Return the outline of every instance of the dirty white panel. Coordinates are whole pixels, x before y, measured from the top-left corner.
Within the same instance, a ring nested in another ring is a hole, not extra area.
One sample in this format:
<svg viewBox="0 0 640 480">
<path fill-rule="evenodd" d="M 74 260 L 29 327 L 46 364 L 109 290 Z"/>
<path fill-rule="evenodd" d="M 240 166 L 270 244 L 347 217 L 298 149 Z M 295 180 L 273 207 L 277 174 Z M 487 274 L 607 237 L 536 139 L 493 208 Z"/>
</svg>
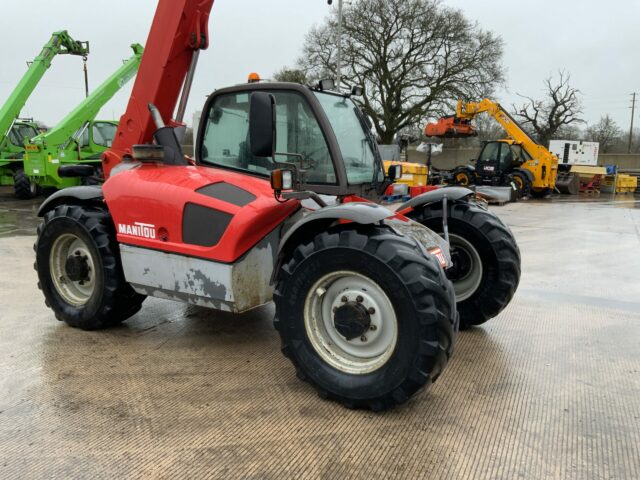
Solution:
<svg viewBox="0 0 640 480">
<path fill-rule="evenodd" d="M 145 295 L 180 301 L 225 311 L 243 312 L 272 301 L 273 287 L 269 284 L 275 261 L 278 236 L 274 231 L 234 264 L 228 264 L 120 244 L 125 278 L 136 291 Z"/>
</svg>

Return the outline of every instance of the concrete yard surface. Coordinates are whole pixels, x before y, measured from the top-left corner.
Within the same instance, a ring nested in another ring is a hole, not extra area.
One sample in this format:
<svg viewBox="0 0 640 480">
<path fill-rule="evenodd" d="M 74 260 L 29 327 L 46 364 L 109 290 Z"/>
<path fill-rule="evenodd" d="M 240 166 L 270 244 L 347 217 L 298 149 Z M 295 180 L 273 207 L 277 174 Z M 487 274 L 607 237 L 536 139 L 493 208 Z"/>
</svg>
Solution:
<svg viewBox="0 0 640 480">
<path fill-rule="evenodd" d="M 384 413 L 350 410 L 319 398 L 310 386 L 298 380 L 291 364 L 279 351 L 279 338 L 272 326 L 273 306 L 267 306 L 240 317 L 156 299 L 147 299 L 141 312 L 118 328 L 97 332 L 82 332 L 57 321 L 44 303 L 32 265 L 37 202 L 19 202 L 2 192 L 0 206 L 0 478 L 333 478 L 604 479 L 636 479 L 640 477 L 640 198 L 627 195 L 524 201 L 494 209 L 515 233 L 522 253 L 522 280 L 514 300 L 504 312 L 484 326 L 461 333 L 451 363 L 431 389 L 419 393 L 403 406 Z"/>
</svg>

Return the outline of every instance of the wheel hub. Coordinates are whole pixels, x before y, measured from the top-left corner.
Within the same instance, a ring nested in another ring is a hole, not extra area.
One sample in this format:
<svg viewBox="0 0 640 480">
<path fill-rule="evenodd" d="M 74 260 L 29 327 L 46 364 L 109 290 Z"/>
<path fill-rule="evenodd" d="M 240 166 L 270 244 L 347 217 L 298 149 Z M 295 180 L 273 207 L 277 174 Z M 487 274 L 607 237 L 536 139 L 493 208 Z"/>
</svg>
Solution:
<svg viewBox="0 0 640 480">
<path fill-rule="evenodd" d="M 356 301 L 357 302 L 348 302 L 336 309 L 334 313 L 334 325 L 339 334 L 343 336 L 348 341 L 361 337 L 371 328 L 371 318 L 369 314 L 368 309 Z"/>
<path fill-rule="evenodd" d="M 393 354 L 398 336 L 398 322 L 394 308 L 381 286 L 367 277 L 352 271 L 337 271 L 325 275 L 311 288 L 305 302 L 305 327 L 309 340 L 318 354 L 328 363 L 341 371 L 356 374 L 365 374 L 380 368 Z"/>
<path fill-rule="evenodd" d="M 451 250 L 452 266 L 447 272 L 449 279 L 453 281 L 456 281 L 466 277 L 471 269 L 472 265 L 471 259 L 468 253 L 461 249 L 453 247 Z"/>
<path fill-rule="evenodd" d="M 83 306 L 90 300 L 94 293 L 96 285 L 96 264 L 87 243 L 74 234 L 68 233 L 59 236 L 53 243 L 49 256 L 49 268 L 52 281 L 58 293 L 64 301 L 73 306 Z"/>
<path fill-rule="evenodd" d="M 79 252 L 75 252 L 73 256 L 68 257 L 65 263 L 65 270 L 67 277 L 74 282 L 89 281 L 89 277 L 90 269 L 87 256 L 83 255 Z"/>
</svg>

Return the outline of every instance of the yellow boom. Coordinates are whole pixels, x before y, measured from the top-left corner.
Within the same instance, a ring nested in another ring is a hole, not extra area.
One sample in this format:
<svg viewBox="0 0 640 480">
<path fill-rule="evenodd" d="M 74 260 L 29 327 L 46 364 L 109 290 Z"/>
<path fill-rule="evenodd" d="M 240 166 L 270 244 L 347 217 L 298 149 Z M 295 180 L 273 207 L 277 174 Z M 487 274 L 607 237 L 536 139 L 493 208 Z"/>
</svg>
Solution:
<svg viewBox="0 0 640 480">
<path fill-rule="evenodd" d="M 472 120 L 478 115 L 486 112 L 490 115 L 503 127 L 509 138 L 508 140 L 500 140 L 507 143 L 520 145 L 531 158 L 523 163 L 520 167 L 530 171 L 534 177 L 532 188 L 537 191 L 555 188 L 558 165 L 558 158 L 554 155 L 544 146 L 537 143 L 528 135 L 511 115 L 497 103 L 485 98 L 480 102 L 467 102 L 459 101 L 456 110 L 456 117 L 463 120 Z"/>
</svg>

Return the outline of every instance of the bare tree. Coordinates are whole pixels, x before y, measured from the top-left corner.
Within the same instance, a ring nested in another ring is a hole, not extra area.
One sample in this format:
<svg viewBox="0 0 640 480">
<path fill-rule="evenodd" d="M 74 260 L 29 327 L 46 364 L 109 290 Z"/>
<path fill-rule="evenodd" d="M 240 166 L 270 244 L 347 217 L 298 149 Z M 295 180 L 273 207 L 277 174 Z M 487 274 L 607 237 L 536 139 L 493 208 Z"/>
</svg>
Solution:
<svg viewBox="0 0 640 480">
<path fill-rule="evenodd" d="M 611 149 L 622 136 L 622 130 L 608 114 L 600 118 L 599 122 L 594 125 L 588 127 L 585 132 L 585 140 L 590 141 L 599 142 L 601 151 L 604 153 L 608 153 Z"/>
<path fill-rule="evenodd" d="M 308 84 L 308 80 L 306 74 L 303 70 L 295 68 L 284 67 L 274 74 L 274 80 L 281 82 L 290 82 L 304 84 Z"/>
<path fill-rule="evenodd" d="M 523 119 L 523 126 L 530 128 L 540 144 L 547 146 L 550 140 L 556 138 L 570 125 L 584 122 L 579 116 L 582 112 L 582 103 L 580 97 L 581 92 L 577 89 L 570 86 L 570 74 L 560 70 L 557 82 L 551 76 L 545 80 L 545 99 L 537 100 L 523 95 L 519 95 L 527 101 L 520 107 L 513 106 L 515 114 Z"/>
<path fill-rule="evenodd" d="M 450 113 L 458 99 L 477 99 L 489 94 L 497 84 L 503 81 L 503 69 L 501 63 L 503 44 L 501 38 L 480 28 L 478 24 L 464 17 L 461 11 L 444 6 L 440 0 L 354 0 L 344 8 L 343 49 L 343 77 L 346 84 L 365 86 L 365 95 L 358 100 L 366 115 L 372 119 L 377 133 L 383 143 L 391 143 L 397 133 L 408 128 L 422 128 L 428 119 Z M 313 28 L 307 36 L 299 66 L 305 71 L 310 79 L 336 76 L 337 15 L 334 15 L 322 24 Z"/>
</svg>

